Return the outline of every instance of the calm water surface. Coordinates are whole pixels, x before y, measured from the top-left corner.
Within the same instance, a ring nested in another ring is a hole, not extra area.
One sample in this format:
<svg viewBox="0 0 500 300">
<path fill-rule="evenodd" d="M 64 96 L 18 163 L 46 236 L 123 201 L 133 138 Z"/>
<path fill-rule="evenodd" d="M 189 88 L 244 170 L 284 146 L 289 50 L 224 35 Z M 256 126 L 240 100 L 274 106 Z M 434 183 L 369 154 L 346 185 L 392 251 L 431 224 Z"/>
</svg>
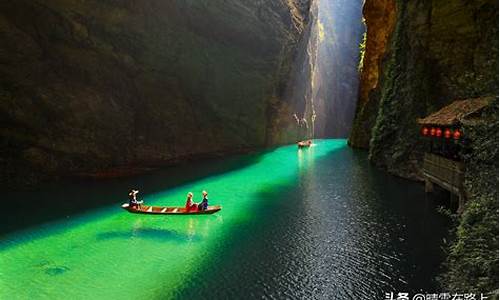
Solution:
<svg viewBox="0 0 500 300">
<path fill-rule="evenodd" d="M 345 140 L 321 140 L 309 149 L 299 150 L 293 145 L 259 153 L 176 167 L 131 179 L 102 182 L 83 182 L 51 186 L 37 192 L 10 193 L 11 203 L 21 203 L 13 212 L 3 211 L 0 235 L 0 299 L 249 299 L 253 298 L 336 299 L 383 299 L 385 292 L 437 291 L 434 278 L 438 273 L 442 255 L 440 248 L 447 232 L 447 220 L 436 212 L 431 201 L 426 199 L 421 185 L 391 177 L 370 167 L 365 152 L 354 151 L 346 146 Z M 131 186 L 140 187 L 147 203 L 158 205 L 183 205 L 186 193 L 191 190 L 198 198 L 203 189 L 209 190 L 211 203 L 223 205 L 221 213 L 204 216 L 154 216 L 130 214 L 119 208 Z M 32 203 L 52 203 L 38 206 L 34 211 Z"/>
</svg>

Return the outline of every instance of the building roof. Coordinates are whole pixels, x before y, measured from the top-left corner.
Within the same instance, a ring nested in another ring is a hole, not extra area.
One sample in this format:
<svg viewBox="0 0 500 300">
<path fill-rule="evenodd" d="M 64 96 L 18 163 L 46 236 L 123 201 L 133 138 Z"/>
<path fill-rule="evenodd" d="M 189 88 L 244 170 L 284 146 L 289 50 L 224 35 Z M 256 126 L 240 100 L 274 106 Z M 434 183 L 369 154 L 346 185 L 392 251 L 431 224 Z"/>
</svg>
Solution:
<svg viewBox="0 0 500 300">
<path fill-rule="evenodd" d="M 470 115 L 482 109 L 488 105 L 496 97 L 482 97 L 480 98 L 468 99 L 455 101 L 449 105 L 444 107 L 441 109 L 424 118 L 417 119 L 417 123 L 423 125 L 451 126 L 458 124 L 465 118 Z"/>
</svg>

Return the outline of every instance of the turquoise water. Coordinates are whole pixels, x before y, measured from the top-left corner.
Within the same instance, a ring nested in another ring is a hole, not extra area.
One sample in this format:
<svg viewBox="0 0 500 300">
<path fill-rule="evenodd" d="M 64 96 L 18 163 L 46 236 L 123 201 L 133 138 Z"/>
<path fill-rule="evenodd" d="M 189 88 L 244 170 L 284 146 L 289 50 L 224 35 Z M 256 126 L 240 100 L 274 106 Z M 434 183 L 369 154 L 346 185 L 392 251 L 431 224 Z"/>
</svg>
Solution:
<svg viewBox="0 0 500 300">
<path fill-rule="evenodd" d="M 112 193 L 103 203 L 110 204 L 89 209 L 79 214 L 36 217 L 47 221 L 24 226 L 20 212 L 5 226 L 10 229 L 0 240 L 0 299 L 128 299 L 288 297 L 293 298 L 325 297 L 350 298 L 375 298 L 385 290 L 400 288 L 413 290 L 434 288 L 433 280 L 440 257 L 440 242 L 446 231 L 445 221 L 433 209 L 425 198 L 420 185 L 396 179 L 373 170 L 366 162 L 366 155 L 347 148 L 345 140 L 319 140 L 309 149 L 297 150 L 295 144 L 255 154 L 201 164 L 199 177 L 196 173 L 196 164 L 192 163 L 123 182 L 115 181 L 109 184 L 110 189 L 123 189 L 124 199 Z M 119 207 L 126 197 L 126 185 L 132 183 L 143 191 L 145 203 L 156 205 L 183 205 L 186 193 L 192 190 L 199 199 L 202 190 L 208 190 L 211 204 L 220 204 L 223 208 L 218 214 L 203 216 L 154 216 L 129 214 Z M 59 203 L 71 203 L 72 197 L 92 199 L 92 204 L 98 202 L 99 194 L 107 195 L 105 184 L 89 182 L 59 189 Z M 22 194 L 26 199 L 15 199 L 29 202 L 29 194 Z M 37 212 L 26 212 L 26 218 Z M 41 197 L 39 192 L 31 197 Z"/>
</svg>

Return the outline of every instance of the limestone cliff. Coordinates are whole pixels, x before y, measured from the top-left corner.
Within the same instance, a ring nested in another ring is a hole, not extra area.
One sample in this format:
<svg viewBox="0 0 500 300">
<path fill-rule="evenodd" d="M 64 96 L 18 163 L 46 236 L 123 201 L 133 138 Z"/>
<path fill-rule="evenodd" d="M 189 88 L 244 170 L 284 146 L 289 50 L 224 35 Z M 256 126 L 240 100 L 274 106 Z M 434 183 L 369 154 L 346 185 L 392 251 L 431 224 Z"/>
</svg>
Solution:
<svg viewBox="0 0 500 300">
<path fill-rule="evenodd" d="M 454 241 L 449 248 L 449 255 L 446 263 L 447 271 L 442 277 L 442 282 L 451 290 L 465 290 L 478 293 L 488 293 L 496 290 L 496 297 L 491 295 L 490 299 L 498 299 L 498 269 L 499 259 L 498 252 L 499 246 L 498 225 L 498 201 L 499 197 L 498 188 L 499 177 L 498 160 L 498 152 L 499 148 L 498 139 L 498 96 L 496 101 L 477 117 L 465 123 L 463 127 L 464 133 L 470 142 L 466 144 L 466 148 L 463 152 L 463 160 L 466 166 L 465 175 L 465 190 L 468 200 L 465 211 L 459 220 Z"/>
<path fill-rule="evenodd" d="M 365 15 L 367 27 L 366 48 L 361 79 L 361 89 L 353 131 L 350 138 L 350 145 L 369 148 L 370 160 L 376 165 L 396 175 L 416 179 L 420 178 L 420 164 L 423 151 L 416 119 L 425 116 L 458 99 L 465 99 L 498 94 L 498 2 L 494 0 L 462 1 L 457 0 L 393 1 L 365 0 Z M 441 277 L 446 290 L 465 290 L 478 293 L 496 292 L 498 297 L 498 97 L 496 102 L 472 124 L 466 124 L 462 129 L 469 142 L 464 147 L 462 158 L 466 165 L 465 184 L 467 200 L 463 214 L 459 219 L 455 237 L 449 248 L 446 273 Z M 394 30 L 389 25 L 395 12 Z M 375 14 L 369 7 L 376 8 Z"/>
<path fill-rule="evenodd" d="M 337 1 L 322 1 L 320 20 L 320 43 L 318 51 L 317 74 L 314 78 L 316 81 L 315 86 L 317 90 L 314 96 L 316 117 L 315 136 L 324 137 L 347 138 L 351 129 L 358 95 L 359 78 L 358 74 L 359 46 L 366 28 L 362 21 L 362 15 L 363 1 L 357 0 L 339 0 Z"/>
<path fill-rule="evenodd" d="M 422 151 L 418 143 L 418 128 L 416 124 L 416 118 L 424 116 L 457 99 L 465 99 L 479 96 L 496 94 L 498 89 L 498 2 L 493 0 L 466 2 L 456 0 L 450 1 L 395 1 L 374 1 L 366 0 L 365 5 L 365 17 L 367 26 L 366 51 L 364 58 L 360 97 L 358 101 L 357 113 L 350 141 L 352 145 L 360 147 L 369 147 L 371 160 L 377 165 L 403 177 L 419 178 L 419 165 Z M 393 31 L 391 23 L 394 13 L 396 19 Z"/>
<path fill-rule="evenodd" d="M 363 55 L 360 62 L 360 82 L 358 99 L 355 119 L 349 140 L 349 144 L 354 147 L 363 148 L 368 148 L 372 128 L 375 122 L 380 95 L 380 87 L 379 80 L 382 61 L 388 50 L 389 39 L 394 29 L 396 16 L 396 5 L 395 0 L 382 0 L 380 1 L 365 1 L 363 8 L 363 13 L 366 27 L 366 31 L 361 51 Z"/>
<path fill-rule="evenodd" d="M 310 0 L 231 1 L 219 0 L 184 1 L 140 0 L 110 1 L 8 0 L 0 2 L 0 140 L 1 146 L 0 177 L 3 183 L 35 179 L 44 174 L 69 174 L 77 172 L 94 172 L 121 165 L 155 165 L 190 156 L 231 151 L 265 145 L 273 131 L 281 130 L 268 121 L 276 116 L 275 107 L 280 107 L 281 97 L 294 57 L 295 49 L 307 23 Z"/>
<path fill-rule="evenodd" d="M 333 137 L 338 138 L 346 138 L 351 128 L 355 107 L 359 80 L 357 68 L 359 59 L 358 47 L 364 31 L 364 26 L 362 22 L 362 0 L 317 0 L 312 3 L 309 16 L 309 23 L 299 47 L 300 51 L 292 72 L 285 94 L 288 106 L 292 110 L 286 118 L 290 119 L 290 114 L 296 114 L 298 119 L 306 119 L 308 135 L 317 138 Z M 303 139 L 307 136 L 301 136 L 296 139 Z"/>
</svg>

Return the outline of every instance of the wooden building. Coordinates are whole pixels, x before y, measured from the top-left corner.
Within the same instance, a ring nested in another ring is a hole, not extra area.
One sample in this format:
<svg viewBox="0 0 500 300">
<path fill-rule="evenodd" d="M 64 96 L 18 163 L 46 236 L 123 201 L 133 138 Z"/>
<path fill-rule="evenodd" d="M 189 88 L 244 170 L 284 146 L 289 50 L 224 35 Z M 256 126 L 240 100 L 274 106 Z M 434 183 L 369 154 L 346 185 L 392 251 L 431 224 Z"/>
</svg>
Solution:
<svg viewBox="0 0 500 300">
<path fill-rule="evenodd" d="M 423 169 L 423 174 L 425 181 L 425 188 L 426 192 L 432 192 L 434 183 L 447 190 L 453 195 L 458 196 L 458 213 L 462 212 L 466 199 L 466 195 L 464 191 L 464 175 L 465 167 L 460 155 L 466 141 L 467 137 L 464 137 L 462 127 L 463 122 L 477 114 L 491 102 L 491 97 L 486 97 L 456 101 L 434 113 L 422 119 L 416 120 L 421 127 L 421 135 L 427 143 L 428 149 L 424 154 Z"/>
</svg>

